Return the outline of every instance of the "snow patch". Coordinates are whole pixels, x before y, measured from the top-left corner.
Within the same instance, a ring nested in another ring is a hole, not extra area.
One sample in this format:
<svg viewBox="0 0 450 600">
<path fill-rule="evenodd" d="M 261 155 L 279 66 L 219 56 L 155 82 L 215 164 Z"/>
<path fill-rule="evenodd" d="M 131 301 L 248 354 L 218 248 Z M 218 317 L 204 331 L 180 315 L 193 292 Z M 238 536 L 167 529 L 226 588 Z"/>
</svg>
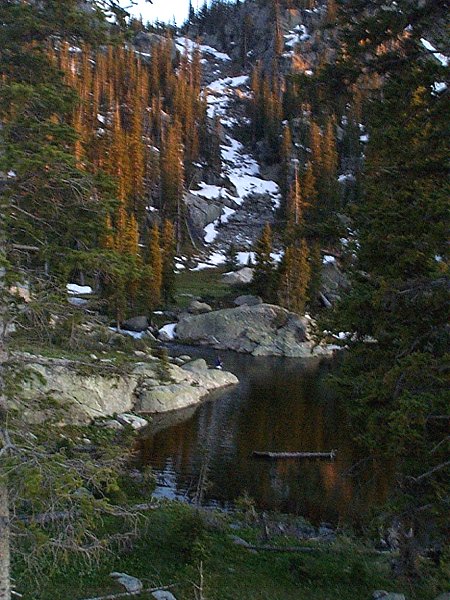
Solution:
<svg viewBox="0 0 450 600">
<path fill-rule="evenodd" d="M 164 333 L 167 337 L 168 338 L 172 340 L 175 339 L 176 335 L 176 327 L 177 323 L 170 323 L 163 326 L 163 327 L 159 329 L 159 334 Z"/>
<path fill-rule="evenodd" d="M 333 256 L 329 255 L 325 255 L 322 260 L 323 264 L 331 264 L 336 262 L 336 258 Z"/>
<path fill-rule="evenodd" d="M 208 244 L 213 242 L 216 238 L 218 234 L 218 232 L 216 228 L 217 226 L 216 222 L 213 222 L 204 227 L 205 234 L 204 237 L 204 242 Z"/>
<path fill-rule="evenodd" d="M 428 41 L 424 38 L 421 38 L 420 40 L 422 44 L 429 52 L 433 53 L 433 56 L 440 62 L 442 66 L 447 67 L 448 67 L 449 62 L 449 58 L 443 54 L 437 51 L 437 49 Z"/>
<path fill-rule="evenodd" d="M 71 283 L 70 283 L 66 285 L 67 292 L 70 294 L 80 294 L 84 295 L 91 294 L 94 292 L 90 286 L 81 286 L 77 284 Z"/>
</svg>

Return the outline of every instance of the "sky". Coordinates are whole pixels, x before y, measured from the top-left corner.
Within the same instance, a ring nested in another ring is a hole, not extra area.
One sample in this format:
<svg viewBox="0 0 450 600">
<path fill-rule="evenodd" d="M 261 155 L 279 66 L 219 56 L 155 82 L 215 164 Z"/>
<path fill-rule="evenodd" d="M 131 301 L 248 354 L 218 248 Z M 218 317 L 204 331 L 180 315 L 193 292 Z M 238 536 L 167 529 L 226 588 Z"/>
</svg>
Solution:
<svg viewBox="0 0 450 600">
<path fill-rule="evenodd" d="M 148 21 L 152 22 L 157 19 L 166 22 L 171 22 L 174 16 L 178 25 L 181 25 L 185 20 L 188 14 L 189 0 L 153 0 L 153 4 L 149 4 L 143 0 L 136 0 L 136 5 L 128 11 L 138 18 L 141 13 L 145 24 Z M 121 5 L 126 8 L 131 3 L 127 0 L 121 0 Z M 193 7 L 197 9 L 197 0 L 193 0 Z M 203 0 L 198 0 L 199 6 L 203 5 Z"/>
</svg>

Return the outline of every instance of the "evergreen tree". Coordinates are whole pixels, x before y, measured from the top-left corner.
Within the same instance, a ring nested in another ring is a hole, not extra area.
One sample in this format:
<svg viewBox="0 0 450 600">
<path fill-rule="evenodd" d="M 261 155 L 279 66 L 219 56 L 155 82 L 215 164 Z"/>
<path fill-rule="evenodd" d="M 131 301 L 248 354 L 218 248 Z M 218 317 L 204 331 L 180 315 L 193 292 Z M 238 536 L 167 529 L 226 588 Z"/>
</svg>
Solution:
<svg viewBox="0 0 450 600">
<path fill-rule="evenodd" d="M 148 261 L 149 273 L 147 273 L 145 289 L 145 295 L 147 299 L 146 304 L 151 310 L 160 305 L 163 280 L 163 256 L 160 244 L 160 234 L 158 225 L 154 224 L 151 230 L 148 252 Z"/>
<path fill-rule="evenodd" d="M 411 530 L 416 540 L 403 538 L 401 553 L 403 569 L 409 572 L 417 570 L 417 550 L 432 521 L 435 527 L 443 525 L 445 518 L 445 484 L 449 458 L 445 456 L 445 436 L 442 415 L 448 415 L 448 337 L 447 318 L 443 309 L 448 301 L 447 246 L 444 223 L 448 221 L 448 182 L 444 158 L 447 152 L 444 132 L 446 107 L 442 97 L 432 92 L 436 74 L 431 63 L 402 60 L 401 70 L 391 71 L 381 97 L 370 105 L 370 137 L 365 168 L 365 191 L 354 210 L 359 244 L 351 291 L 338 308 L 336 330 L 354 332 L 338 383 L 341 397 L 346 403 L 360 441 L 372 456 L 387 456 L 395 461 L 395 484 L 388 513 L 399 518 L 403 532 Z"/>
<path fill-rule="evenodd" d="M 271 256 L 272 248 L 272 233 L 270 225 L 266 223 L 261 236 L 257 242 L 255 248 L 255 262 L 252 286 L 256 293 L 266 300 L 270 301 L 273 299 L 275 283 L 275 273 L 274 262 Z"/>
<path fill-rule="evenodd" d="M 184 179 L 184 173 L 180 122 L 176 121 L 168 125 L 162 147 L 160 164 L 161 174 L 161 208 L 164 216 L 167 220 L 171 220 L 176 223 L 176 240 L 179 245 L 181 238 L 182 214 L 182 202 Z"/>
<path fill-rule="evenodd" d="M 278 293 L 280 304 L 290 310 L 299 314 L 304 313 L 306 303 L 308 299 L 307 292 L 310 283 L 311 275 L 311 269 L 308 261 L 309 255 L 308 247 L 305 240 L 302 239 L 296 246 L 287 246 L 280 268 L 280 275 Z"/>
<path fill-rule="evenodd" d="M 226 254 L 226 266 L 227 270 L 231 271 L 235 271 L 239 268 L 238 253 L 235 245 L 232 242 L 227 249 Z"/>
<path fill-rule="evenodd" d="M 166 219 L 163 224 L 162 233 L 162 253 L 163 257 L 162 268 L 162 295 L 165 305 L 169 304 L 174 301 L 175 285 L 175 260 L 176 244 L 175 229 L 173 224 L 170 220 Z"/>
<path fill-rule="evenodd" d="M 291 168 L 292 154 L 293 150 L 291 130 L 290 129 L 289 124 L 286 123 L 283 128 L 283 134 L 280 152 L 281 173 L 280 178 L 280 186 L 281 192 L 285 205 L 285 212 L 286 210 L 287 196 L 289 188 Z"/>
</svg>

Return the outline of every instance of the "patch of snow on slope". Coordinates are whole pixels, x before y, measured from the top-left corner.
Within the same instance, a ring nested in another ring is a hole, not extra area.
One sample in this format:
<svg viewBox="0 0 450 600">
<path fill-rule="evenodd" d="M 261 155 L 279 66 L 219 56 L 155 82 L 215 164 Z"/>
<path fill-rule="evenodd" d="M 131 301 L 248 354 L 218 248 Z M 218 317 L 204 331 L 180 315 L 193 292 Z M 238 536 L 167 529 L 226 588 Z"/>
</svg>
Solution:
<svg viewBox="0 0 450 600">
<path fill-rule="evenodd" d="M 198 45 L 198 47 L 201 53 L 210 55 L 220 61 L 228 62 L 232 60 L 228 54 L 221 52 L 210 46 L 206 45 Z M 197 44 L 188 38 L 184 37 L 178 37 L 175 41 L 177 48 L 181 53 L 187 50 L 191 56 Z"/>
<path fill-rule="evenodd" d="M 217 223 L 213 222 L 204 227 L 205 234 L 204 237 L 204 242 L 208 244 L 213 242 L 216 238 L 218 234 L 217 227 Z"/>
<path fill-rule="evenodd" d="M 423 46 L 434 55 L 435 58 L 440 62 L 442 66 L 447 67 L 448 67 L 449 62 L 449 58 L 443 54 L 437 51 L 435 47 L 428 41 L 424 38 L 421 38 L 420 40 Z"/>
<path fill-rule="evenodd" d="M 92 294 L 93 292 L 92 288 L 89 286 L 81 286 L 77 284 L 71 283 L 70 283 L 66 285 L 67 291 L 70 294 Z"/>
<path fill-rule="evenodd" d="M 205 182 L 201 182 L 197 185 L 199 185 L 201 189 L 199 190 L 190 190 L 192 194 L 196 195 L 209 200 L 217 199 L 221 199 L 231 196 L 226 188 L 214 185 L 206 184 Z"/>
<path fill-rule="evenodd" d="M 160 334 L 163 333 L 171 340 L 175 339 L 176 335 L 176 327 L 177 323 L 171 323 L 164 325 L 159 331 Z"/>
</svg>

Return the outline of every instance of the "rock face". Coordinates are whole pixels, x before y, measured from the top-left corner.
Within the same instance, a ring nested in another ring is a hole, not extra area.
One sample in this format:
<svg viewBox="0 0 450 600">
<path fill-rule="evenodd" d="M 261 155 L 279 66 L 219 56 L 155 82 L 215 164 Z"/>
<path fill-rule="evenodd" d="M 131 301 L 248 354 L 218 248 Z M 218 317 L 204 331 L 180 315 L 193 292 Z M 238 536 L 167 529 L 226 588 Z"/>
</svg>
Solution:
<svg viewBox="0 0 450 600">
<path fill-rule="evenodd" d="M 135 37 L 133 43 L 137 50 L 145 55 L 151 55 L 155 46 L 158 46 L 162 43 L 167 43 L 167 38 L 157 34 L 144 32 L 139 32 Z M 170 48 L 172 61 L 176 59 L 178 51 L 177 50 L 176 44 L 172 41 Z"/>
<path fill-rule="evenodd" d="M 348 279 L 338 266 L 336 262 L 330 262 L 322 265 L 321 278 L 321 286 L 320 291 L 328 302 L 332 305 L 339 300 L 342 293 L 350 288 L 350 283 Z"/>
<path fill-rule="evenodd" d="M 197 195 L 188 192 L 183 199 L 187 208 L 189 220 L 197 235 L 203 239 L 204 233 L 203 229 L 207 225 L 217 220 L 222 215 L 222 206 L 209 200 L 204 199 Z"/>
<path fill-rule="evenodd" d="M 244 267 L 238 271 L 226 273 L 223 274 L 222 278 L 224 282 L 233 285 L 238 285 L 251 283 L 253 278 L 254 270 L 249 267 Z"/>
<path fill-rule="evenodd" d="M 88 423 L 95 418 L 118 414 L 117 422 L 122 424 L 127 423 L 136 428 L 147 425 L 144 420 L 129 414 L 130 412 L 159 413 L 187 407 L 198 403 L 210 392 L 239 382 L 232 373 L 208 368 L 206 364 L 197 365 L 190 363 L 181 367 L 153 358 L 148 362 L 136 362 L 125 372 L 117 370 L 111 365 L 98 364 L 86 365 L 64 359 L 51 359 L 27 356 L 31 376 L 24 385 L 23 392 L 24 400 L 29 399 L 30 408 L 22 417 L 29 422 L 40 423 L 55 415 L 55 403 L 61 407 L 60 422 Z M 48 398 L 53 400 L 49 408 Z"/>
<path fill-rule="evenodd" d="M 179 340 L 183 342 L 210 346 L 220 349 L 225 349 L 262 356 L 272 355 L 276 356 L 303 357 L 317 356 L 331 354 L 331 349 L 326 346 L 319 346 L 315 347 L 308 333 L 308 321 L 278 306 L 265 304 L 250 306 L 245 305 L 235 308 L 216 311 L 196 316 L 184 315 L 177 326 L 177 335 Z"/>
</svg>

